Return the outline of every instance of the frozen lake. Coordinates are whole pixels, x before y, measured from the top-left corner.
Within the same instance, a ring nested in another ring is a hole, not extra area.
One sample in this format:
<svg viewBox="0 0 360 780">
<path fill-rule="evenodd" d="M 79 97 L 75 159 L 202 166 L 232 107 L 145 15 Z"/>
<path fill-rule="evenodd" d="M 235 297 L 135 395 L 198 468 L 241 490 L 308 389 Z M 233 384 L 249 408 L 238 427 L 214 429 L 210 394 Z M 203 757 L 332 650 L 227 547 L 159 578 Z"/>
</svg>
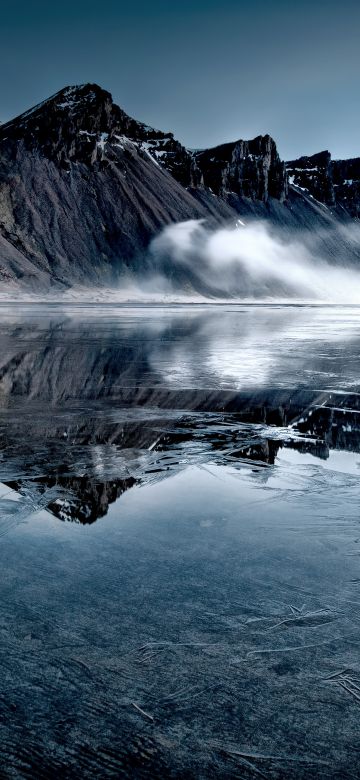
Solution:
<svg viewBox="0 0 360 780">
<path fill-rule="evenodd" d="M 360 480 L 360 307 L 252 306 L 131 307 L 3 305 L 0 309 L 0 614 L 2 683 L 0 693 L 0 776 L 6 778 L 218 778 L 319 780 L 360 778 Z"/>
</svg>

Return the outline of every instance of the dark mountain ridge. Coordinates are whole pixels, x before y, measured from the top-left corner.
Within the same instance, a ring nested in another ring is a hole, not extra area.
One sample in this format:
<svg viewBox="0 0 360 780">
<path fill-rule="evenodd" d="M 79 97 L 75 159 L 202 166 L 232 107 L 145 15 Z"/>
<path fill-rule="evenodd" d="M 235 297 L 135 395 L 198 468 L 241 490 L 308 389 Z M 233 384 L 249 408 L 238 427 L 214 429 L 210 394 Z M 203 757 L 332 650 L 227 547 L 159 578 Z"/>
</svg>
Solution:
<svg viewBox="0 0 360 780">
<path fill-rule="evenodd" d="M 266 134 L 249 141 L 240 140 L 202 151 L 188 151 L 172 134 L 157 130 L 133 119 L 114 103 L 110 94 L 93 83 L 80 86 L 67 87 L 18 117 L 0 126 L 0 278 L 4 292 L 15 285 L 38 292 L 60 291 L 75 285 L 120 287 L 137 274 L 151 270 L 151 259 L 147 250 L 152 239 L 168 224 L 193 219 L 208 220 L 209 226 L 234 221 L 239 215 L 267 220 L 287 234 L 295 230 L 314 234 L 314 227 L 323 234 L 319 237 L 321 255 L 338 259 L 340 263 L 358 261 L 360 254 L 356 246 L 338 235 L 339 221 L 350 221 L 358 214 L 359 202 L 357 177 L 360 170 L 360 160 L 331 162 L 328 152 L 286 164 L 279 157 L 274 140 Z M 186 278 L 178 282 L 186 287 Z"/>
<path fill-rule="evenodd" d="M 309 157 L 303 157 L 286 163 L 289 179 L 292 184 L 304 189 L 314 197 L 331 207 L 341 207 L 349 216 L 358 218 L 360 214 L 360 158 L 355 158 L 344 160 L 332 160 L 330 151 L 324 151 Z"/>
</svg>

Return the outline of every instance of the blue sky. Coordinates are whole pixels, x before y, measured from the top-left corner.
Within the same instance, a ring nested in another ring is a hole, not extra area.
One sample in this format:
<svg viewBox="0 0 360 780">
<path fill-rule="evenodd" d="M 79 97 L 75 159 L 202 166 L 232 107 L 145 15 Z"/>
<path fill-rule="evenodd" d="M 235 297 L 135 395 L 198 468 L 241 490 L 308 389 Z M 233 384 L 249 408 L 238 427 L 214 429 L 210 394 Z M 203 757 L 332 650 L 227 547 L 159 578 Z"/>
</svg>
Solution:
<svg viewBox="0 0 360 780">
<path fill-rule="evenodd" d="M 276 139 L 281 156 L 288 158 L 329 148 L 334 157 L 360 156 L 360 104 L 359 99 L 360 45 L 360 4 L 347 0 L 340 3 L 329 0 L 294 2 L 256 0 L 252 2 L 203 0 L 115 2 L 111 0 L 64 0 L 60 3 L 41 0 L 15 0 L 11 3 L 0 0 L 0 120 L 5 121 L 68 84 L 95 82 L 112 92 L 114 98 L 130 115 L 165 130 L 171 130 L 187 146 L 200 147 L 268 132 Z"/>
</svg>

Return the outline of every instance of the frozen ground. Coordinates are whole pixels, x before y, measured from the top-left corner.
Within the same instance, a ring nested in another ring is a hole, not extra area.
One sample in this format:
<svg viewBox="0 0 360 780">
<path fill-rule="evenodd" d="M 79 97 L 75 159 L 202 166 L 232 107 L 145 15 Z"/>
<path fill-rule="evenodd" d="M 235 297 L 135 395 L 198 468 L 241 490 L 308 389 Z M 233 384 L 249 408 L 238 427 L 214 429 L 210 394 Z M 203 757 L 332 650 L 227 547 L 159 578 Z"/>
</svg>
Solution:
<svg viewBox="0 0 360 780">
<path fill-rule="evenodd" d="M 6 778 L 256 778 L 308 780 L 360 778 L 360 567 L 359 483 L 360 443 L 360 309 L 349 307 L 244 306 L 143 308 L 2 306 L 0 312 L 0 552 L 1 556 L 0 613 L 2 683 L 0 693 L 0 776 Z"/>
</svg>

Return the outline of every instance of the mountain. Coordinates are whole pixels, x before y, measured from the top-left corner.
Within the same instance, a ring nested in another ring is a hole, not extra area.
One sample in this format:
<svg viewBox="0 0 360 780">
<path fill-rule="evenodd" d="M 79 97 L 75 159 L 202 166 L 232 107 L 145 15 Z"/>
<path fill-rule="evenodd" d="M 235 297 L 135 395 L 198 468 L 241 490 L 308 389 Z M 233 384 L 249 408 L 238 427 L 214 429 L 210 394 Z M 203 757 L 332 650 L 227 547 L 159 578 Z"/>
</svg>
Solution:
<svg viewBox="0 0 360 780">
<path fill-rule="evenodd" d="M 119 272 L 126 272 L 126 263 L 145 250 L 151 238 L 167 222 L 205 217 L 205 210 L 197 205 L 185 189 L 151 159 L 145 147 L 140 148 L 141 141 L 149 136 L 149 129 L 131 119 L 112 103 L 111 96 L 97 87 L 89 86 L 65 89 L 47 101 L 0 128 L 0 193 L 1 273 L 3 278 L 20 278 L 36 287 L 40 282 L 63 287 L 78 283 L 111 283 Z"/>
<path fill-rule="evenodd" d="M 324 151 L 309 157 L 304 156 L 298 159 L 286 163 L 290 183 L 305 191 L 321 202 L 344 211 L 349 216 L 358 218 L 360 214 L 360 158 L 332 161 L 330 151 Z"/>
<path fill-rule="evenodd" d="M 0 278 L 3 293 L 15 286 L 38 292 L 59 292 L 75 285 L 91 287 L 121 286 L 153 267 L 148 248 L 152 239 L 168 224 L 194 219 L 207 220 L 210 226 L 234 221 L 239 215 L 265 219 L 288 234 L 295 229 L 314 234 L 314 227 L 325 229 L 320 239 L 322 255 L 341 256 L 343 262 L 359 260 L 357 249 L 339 237 L 337 231 L 339 220 L 349 220 L 359 212 L 356 179 L 359 162 L 355 160 L 332 163 L 326 153 L 318 155 L 319 159 L 305 158 L 286 165 L 280 160 L 274 140 L 268 134 L 249 141 L 240 140 L 205 150 L 189 151 L 169 132 L 163 132 L 133 119 L 114 103 L 110 94 L 93 83 L 66 88 L 13 120 L 0 126 Z M 186 278 L 178 281 L 186 287 Z"/>
</svg>

